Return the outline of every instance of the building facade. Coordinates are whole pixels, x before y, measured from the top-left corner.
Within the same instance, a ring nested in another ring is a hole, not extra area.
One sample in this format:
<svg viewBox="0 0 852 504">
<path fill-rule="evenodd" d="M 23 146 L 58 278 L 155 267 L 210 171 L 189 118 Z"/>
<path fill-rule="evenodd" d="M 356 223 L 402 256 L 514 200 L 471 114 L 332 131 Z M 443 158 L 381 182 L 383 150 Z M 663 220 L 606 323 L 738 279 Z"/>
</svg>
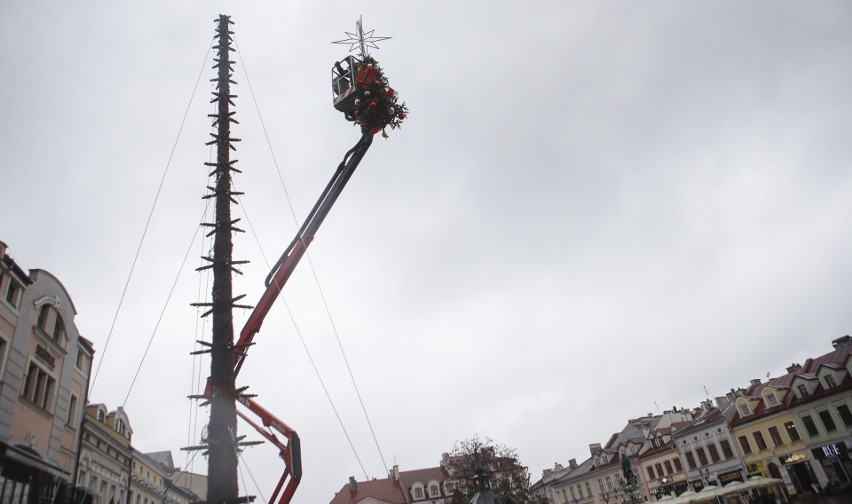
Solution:
<svg viewBox="0 0 852 504">
<path fill-rule="evenodd" d="M 50 496 L 59 501 L 71 494 L 79 449 L 83 405 L 87 394 L 93 349 L 91 343 L 80 336 L 75 323 L 76 310 L 70 296 L 60 281 L 47 271 L 36 269 L 25 272 L 7 253 L 7 246 L 0 241 L 0 465 L 2 469 L 2 502 L 18 502 Z"/>
<path fill-rule="evenodd" d="M 673 433 L 673 440 L 680 457 L 680 463 L 684 469 L 689 486 L 695 492 L 709 485 L 723 486 L 735 481 L 745 481 L 746 477 L 743 462 L 735 445 L 734 437 L 727 424 L 725 414 L 733 415 L 733 406 L 726 397 L 717 399 L 718 407 L 713 407 L 707 400 L 701 405 L 701 414 L 690 425 Z"/>
<path fill-rule="evenodd" d="M 792 364 L 785 375 L 762 382 L 754 379 L 749 388 L 736 391 L 734 403 L 737 409 L 730 423 L 748 476 L 769 476 L 783 479 L 789 494 L 818 493 L 834 487 L 849 487 L 852 483 L 852 461 L 850 457 L 852 422 L 852 337 L 846 336 L 833 341 L 834 351 L 806 361 L 804 365 Z"/>
<path fill-rule="evenodd" d="M 77 480 L 77 486 L 88 489 L 94 504 L 125 504 L 129 493 L 129 489 L 132 454 L 130 446 L 132 431 L 127 416 L 121 407 L 111 412 L 102 404 L 94 404 L 87 407 L 83 425 L 83 436 Z"/>
</svg>

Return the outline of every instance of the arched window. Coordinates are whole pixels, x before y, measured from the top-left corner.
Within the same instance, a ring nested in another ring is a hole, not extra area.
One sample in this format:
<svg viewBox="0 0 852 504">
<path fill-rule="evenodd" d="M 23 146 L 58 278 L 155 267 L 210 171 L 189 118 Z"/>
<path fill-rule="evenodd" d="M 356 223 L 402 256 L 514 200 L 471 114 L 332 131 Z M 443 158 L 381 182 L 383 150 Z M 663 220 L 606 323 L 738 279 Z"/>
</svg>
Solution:
<svg viewBox="0 0 852 504">
<path fill-rule="evenodd" d="M 47 332 L 47 325 L 48 317 L 50 310 L 50 305 L 45 304 L 41 306 L 38 313 L 37 326 L 46 332 Z"/>
<path fill-rule="evenodd" d="M 56 321 L 54 326 L 54 330 L 52 336 L 55 341 L 61 344 L 65 336 L 65 325 L 63 320 L 61 316 L 57 313 Z"/>
</svg>

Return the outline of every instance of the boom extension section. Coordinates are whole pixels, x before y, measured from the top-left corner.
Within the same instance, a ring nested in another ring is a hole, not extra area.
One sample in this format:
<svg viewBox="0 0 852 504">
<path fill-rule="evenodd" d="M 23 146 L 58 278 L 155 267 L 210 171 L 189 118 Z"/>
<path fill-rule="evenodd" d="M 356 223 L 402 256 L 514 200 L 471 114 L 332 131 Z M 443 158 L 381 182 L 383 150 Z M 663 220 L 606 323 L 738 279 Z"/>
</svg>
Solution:
<svg viewBox="0 0 852 504">
<path fill-rule="evenodd" d="M 314 238 L 316 233 L 372 143 L 373 135 L 366 131 L 357 144 L 347 152 L 328 184 L 303 224 L 296 236 L 279 259 L 267 277 L 265 283 L 267 288 L 251 314 L 240 334 L 236 347 L 245 349 L 252 343 L 254 336 L 258 333 L 267 314 Z M 235 374 L 238 374 L 245 358 L 245 352 L 241 352 L 235 359 Z"/>
</svg>

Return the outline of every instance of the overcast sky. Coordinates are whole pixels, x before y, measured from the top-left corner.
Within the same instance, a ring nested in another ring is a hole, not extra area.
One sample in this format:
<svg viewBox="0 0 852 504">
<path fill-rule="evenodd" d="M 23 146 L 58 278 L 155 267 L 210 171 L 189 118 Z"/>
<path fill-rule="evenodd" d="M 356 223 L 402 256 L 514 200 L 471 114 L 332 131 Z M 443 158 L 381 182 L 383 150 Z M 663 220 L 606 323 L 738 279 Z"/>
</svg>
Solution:
<svg viewBox="0 0 852 504">
<path fill-rule="evenodd" d="M 331 105 L 330 66 L 349 49 L 336 44 L 363 14 L 365 27 L 391 39 L 372 52 L 411 111 L 402 129 L 376 140 L 292 280 L 282 303 L 275 305 L 237 381 L 302 436 L 305 479 L 293 502 L 326 502 L 353 476 L 381 477 L 395 461 L 404 470 L 435 466 L 456 440 L 480 434 L 515 448 L 536 479 L 552 462 L 587 458 L 589 443 L 603 442 L 631 418 L 711 397 L 830 350 L 830 340 L 850 333 L 852 297 L 852 99 L 852 6 L 847 2 L 607 2 L 542 1 L 502 3 L 441 1 L 210 2 L 22 2 L 0 3 L 1 81 L 0 237 L 21 267 L 47 269 L 62 281 L 77 306 L 77 328 L 104 357 L 91 399 L 112 409 L 123 404 L 149 339 L 155 337 L 126 405 L 139 451 L 172 450 L 178 465 L 188 465 L 181 447 L 198 443 L 191 402 L 194 375 L 207 376 L 210 362 L 193 363 L 194 340 L 210 336 L 190 304 L 210 289 L 195 268 L 208 245 L 193 237 L 203 212 L 207 169 L 214 18 L 230 13 L 235 23 L 238 163 L 243 205 L 235 210 L 247 232 L 235 238 L 236 256 L 251 261 L 234 285 L 252 304 L 261 296 L 267 265 L 282 252 L 298 228 L 289 210 L 304 218 L 343 155 L 360 135 Z M 268 498 L 283 468 L 271 446 L 247 448 L 243 492 Z M 321 288 L 385 458 L 375 448 L 317 287 Z M 107 337 L 161 180 L 163 186 L 109 343 Z M 364 466 L 353 455 L 296 330 L 307 345 Z M 191 468 L 204 473 L 207 461 L 197 457 Z M 237 310 L 234 324 L 240 328 L 249 313 Z"/>
</svg>

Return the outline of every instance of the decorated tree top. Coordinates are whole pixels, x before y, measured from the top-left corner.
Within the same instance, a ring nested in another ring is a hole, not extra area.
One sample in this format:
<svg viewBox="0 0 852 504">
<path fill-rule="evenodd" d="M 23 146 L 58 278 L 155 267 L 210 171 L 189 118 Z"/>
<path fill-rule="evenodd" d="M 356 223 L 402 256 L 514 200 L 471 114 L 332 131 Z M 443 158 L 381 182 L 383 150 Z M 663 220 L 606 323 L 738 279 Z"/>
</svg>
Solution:
<svg viewBox="0 0 852 504">
<path fill-rule="evenodd" d="M 338 61 L 335 65 L 337 70 L 333 78 L 335 101 L 335 107 L 343 112 L 347 119 L 361 126 L 362 130 L 374 134 L 381 131 L 387 139 L 386 129 L 389 125 L 391 129 L 399 128 L 408 115 L 408 109 L 405 102 L 400 102 L 396 91 L 390 87 L 388 80 L 378 62 L 368 53 L 368 47 L 378 49 L 377 42 L 391 38 L 373 36 L 374 30 L 363 32 L 362 19 L 358 18 L 355 33 L 346 32 L 349 38 L 334 42 L 336 44 L 350 44 L 350 53 L 358 49 L 360 57 L 350 56 L 344 60 L 349 66 L 345 70 Z"/>
</svg>

